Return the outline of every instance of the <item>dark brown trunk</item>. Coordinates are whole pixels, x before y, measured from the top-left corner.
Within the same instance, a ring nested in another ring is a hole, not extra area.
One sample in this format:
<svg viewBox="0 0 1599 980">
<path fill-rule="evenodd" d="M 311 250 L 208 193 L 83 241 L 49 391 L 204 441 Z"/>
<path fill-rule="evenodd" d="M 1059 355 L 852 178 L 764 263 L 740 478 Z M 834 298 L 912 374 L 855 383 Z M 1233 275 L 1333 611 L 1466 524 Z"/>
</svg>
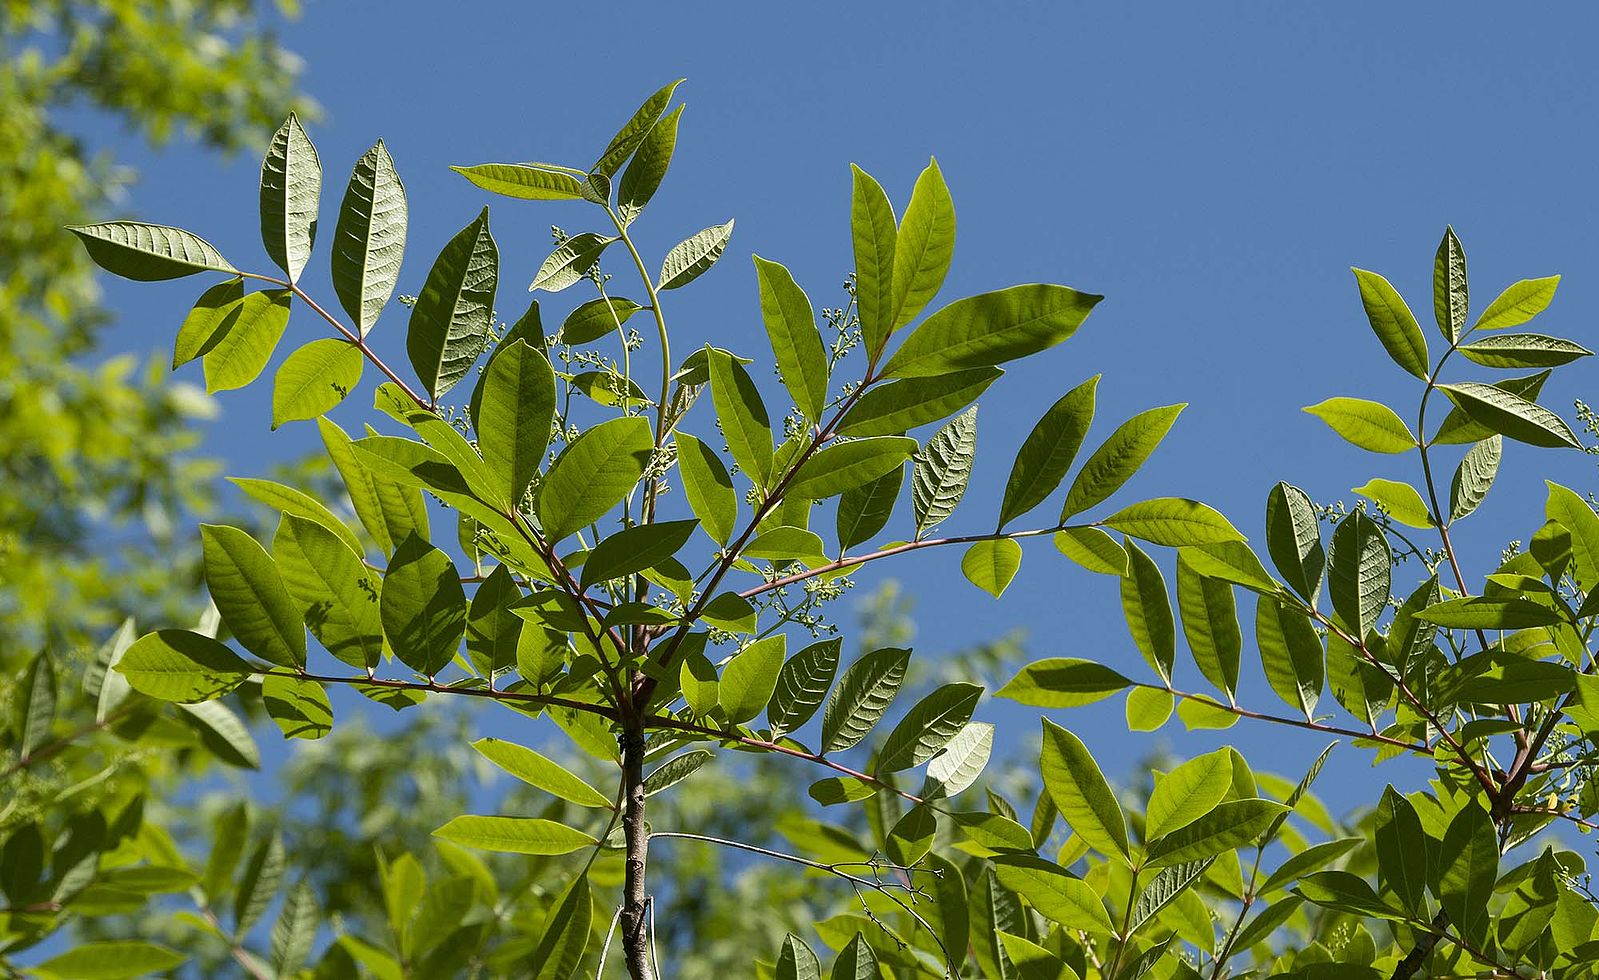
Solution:
<svg viewBox="0 0 1599 980">
<path fill-rule="evenodd" d="M 622 937 L 626 964 L 632 980 L 655 980 L 649 953 L 649 926 L 646 864 L 648 845 L 643 777 L 644 737 L 642 726 L 630 723 L 621 737 L 622 761 L 625 790 L 623 822 L 626 842 L 626 872 L 622 920 Z"/>
</svg>

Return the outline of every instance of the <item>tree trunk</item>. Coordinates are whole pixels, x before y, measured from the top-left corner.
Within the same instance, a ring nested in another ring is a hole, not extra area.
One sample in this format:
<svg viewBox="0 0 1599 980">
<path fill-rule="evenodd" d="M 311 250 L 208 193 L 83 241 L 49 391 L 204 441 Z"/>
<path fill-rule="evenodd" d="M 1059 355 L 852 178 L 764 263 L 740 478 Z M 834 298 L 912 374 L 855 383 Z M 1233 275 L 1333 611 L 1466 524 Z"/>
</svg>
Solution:
<svg viewBox="0 0 1599 980">
<path fill-rule="evenodd" d="M 641 726 L 629 724 L 620 738 L 625 795 L 623 823 L 626 841 L 626 873 L 622 919 L 622 937 L 626 964 L 632 980 L 655 980 L 650 961 L 648 898 L 646 883 L 646 862 L 648 846 L 648 833 L 645 821 L 645 793 L 643 783 L 644 734 Z"/>
</svg>

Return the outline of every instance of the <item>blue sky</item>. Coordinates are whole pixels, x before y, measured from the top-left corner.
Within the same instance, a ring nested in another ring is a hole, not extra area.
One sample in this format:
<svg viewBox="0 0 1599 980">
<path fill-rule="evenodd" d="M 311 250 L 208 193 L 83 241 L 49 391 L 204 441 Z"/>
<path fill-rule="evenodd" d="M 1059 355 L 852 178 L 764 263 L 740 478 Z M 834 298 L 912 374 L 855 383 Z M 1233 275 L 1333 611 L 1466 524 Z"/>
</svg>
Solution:
<svg viewBox="0 0 1599 980">
<path fill-rule="evenodd" d="M 645 94 L 678 75 L 686 108 L 673 170 L 637 235 L 651 257 L 702 227 L 736 217 L 737 229 L 722 265 L 669 300 L 682 351 L 709 340 L 765 359 L 750 252 L 786 262 L 818 306 L 838 304 L 838 284 L 849 268 L 849 162 L 873 172 L 902 209 L 916 174 L 935 153 L 956 200 L 960 241 L 942 300 L 1020 282 L 1060 282 L 1108 297 L 1062 348 L 1015 368 L 981 404 L 977 475 L 949 530 L 988 530 L 1014 451 L 1041 412 L 1067 389 L 1102 371 L 1095 441 L 1136 410 L 1179 401 L 1191 403 L 1164 447 L 1118 500 L 1179 493 L 1211 502 L 1259 542 L 1267 489 L 1285 479 L 1330 502 L 1373 476 L 1417 480 L 1412 458 L 1375 457 L 1348 446 L 1299 408 L 1337 393 L 1388 400 L 1411 418 L 1419 386 L 1385 358 L 1362 316 L 1349 265 L 1382 271 L 1409 298 L 1430 338 L 1431 257 L 1446 223 L 1453 223 L 1468 252 L 1476 310 L 1514 279 L 1563 273 L 1567 278 L 1538 328 L 1594 346 L 1599 299 L 1594 235 L 1595 10 L 1572 5 L 1529 16 L 1494 15 L 1487 6 L 1242 4 L 1008 5 L 825 5 L 703 4 L 537 12 L 529 4 L 433 5 L 317 2 L 280 28 L 285 44 L 306 59 L 305 86 L 327 112 L 311 129 L 325 168 L 323 242 L 304 283 L 327 298 L 326 244 L 348 166 L 382 135 L 409 189 L 412 231 L 399 292 L 416 293 L 435 252 L 488 201 L 502 257 L 501 316 L 521 312 L 524 286 L 549 248 L 548 225 L 586 231 L 592 208 L 488 199 L 445 168 L 490 160 L 545 159 L 586 165 Z M 1113 581 L 1076 570 L 1042 541 L 1030 546 L 1017 584 L 997 603 L 959 578 L 957 552 L 881 567 L 918 596 L 919 654 L 935 654 L 1024 625 L 1030 657 L 1088 656 L 1146 675 L 1122 623 Z M 243 266 L 265 268 L 256 219 L 257 160 L 126 149 L 143 174 L 125 202 L 130 215 L 193 228 Z M 1515 446 L 1484 510 L 1460 532 L 1472 577 L 1482 575 L 1507 539 L 1528 537 L 1541 519 L 1545 475 L 1585 490 L 1595 485 L 1591 460 Z M 269 388 L 225 395 L 208 446 L 242 476 L 314 446 L 315 429 L 301 422 L 268 440 Z M 199 286 L 191 280 L 155 287 L 106 282 L 121 322 L 107 337 L 107 350 L 164 350 Z M 1123 774 L 1148 744 L 1120 734 L 1120 700 L 1055 718 L 1080 729 L 1112 774 Z M 1266 765 L 1296 775 L 1326 739 L 1243 724 L 1226 734 Z M 1564 413 L 1589 390 L 1592 366 L 1558 373 L 1543 399 Z M 1015 741 L 1036 735 L 1036 713 L 989 703 L 980 711 Z M 402 365 L 405 310 L 392 307 L 376 326 L 375 344 Z M 1246 643 L 1246 705 L 1278 711 Z M 333 414 L 348 430 L 369 417 L 371 371 L 361 393 Z M 1332 785 L 1352 786 L 1365 764 L 1346 749 Z M 303 311 L 289 328 L 299 342 L 321 335 Z M 1178 673 L 1184 686 L 1204 687 L 1190 660 Z M 1162 738 L 1189 749 L 1175 721 Z M 546 309 L 561 312 L 578 300 L 562 293 Z"/>
</svg>

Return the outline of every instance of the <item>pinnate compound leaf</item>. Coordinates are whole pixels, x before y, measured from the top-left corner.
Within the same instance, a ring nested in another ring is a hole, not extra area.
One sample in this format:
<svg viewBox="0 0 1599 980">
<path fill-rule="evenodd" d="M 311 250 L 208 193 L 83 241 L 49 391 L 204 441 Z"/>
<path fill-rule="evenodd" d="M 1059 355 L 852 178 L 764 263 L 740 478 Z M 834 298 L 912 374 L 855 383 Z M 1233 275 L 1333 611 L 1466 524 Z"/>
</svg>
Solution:
<svg viewBox="0 0 1599 980">
<path fill-rule="evenodd" d="M 975 452 L 977 407 L 973 406 L 940 429 L 917 455 L 912 475 L 912 499 L 917 538 L 923 536 L 949 516 L 964 494 L 970 475 Z"/>
<path fill-rule="evenodd" d="M 1335 397 L 1305 408 L 1306 412 L 1318 417 L 1347 441 L 1358 447 L 1377 453 L 1394 454 L 1407 452 L 1417 446 L 1416 439 L 1393 410 L 1380 403 L 1358 398 Z"/>
<path fill-rule="evenodd" d="M 899 228 L 893 255 L 893 291 L 895 312 L 889 330 L 895 330 L 913 320 L 940 289 L 952 260 L 956 236 L 956 218 L 952 199 L 935 158 L 919 175 Z"/>
<path fill-rule="evenodd" d="M 203 356 L 202 362 L 208 393 L 241 388 L 253 382 L 265 368 L 288 324 L 292 293 L 287 290 L 263 290 L 247 294 L 240 303 L 227 330 Z"/>
<path fill-rule="evenodd" d="M 359 384 L 364 365 L 364 357 L 359 349 L 341 338 L 321 338 L 307 343 L 290 354 L 280 367 L 275 377 L 272 400 L 272 429 L 290 421 L 315 419 L 335 407 Z"/>
<path fill-rule="evenodd" d="M 857 307 L 867 359 L 875 366 L 895 326 L 896 298 L 894 275 L 898 229 L 892 206 L 880 184 L 864 170 L 852 164 L 851 231 L 855 266 Z"/>
<path fill-rule="evenodd" d="M 1468 315 L 1469 299 L 1466 259 L 1462 245 L 1451 227 L 1447 227 L 1436 254 L 1433 276 L 1433 291 L 1435 320 L 1446 341 L 1455 342 L 1465 329 Z"/>
<path fill-rule="evenodd" d="M 291 113 L 273 137 L 263 161 L 260 186 L 260 211 L 262 238 L 269 257 L 284 271 L 291 282 L 298 280 L 311 253 L 317 227 L 322 171 L 316 150 L 295 114 Z"/>
<path fill-rule="evenodd" d="M 778 676 L 783 666 L 786 647 L 786 637 L 781 633 L 752 643 L 730 659 L 723 669 L 718 688 L 719 703 L 729 722 L 736 724 L 752 720 L 767 704 L 775 692 Z"/>
<path fill-rule="evenodd" d="M 1061 514 L 1062 522 L 1106 499 L 1130 479 L 1150 456 L 1164 438 L 1185 406 L 1178 404 L 1153 409 L 1140 413 L 1122 424 L 1092 453 L 1079 472 L 1068 492 Z"/>
<path fill-rule="evenodd" d="M 834 752 L 849 748 L 862 740 L 879 721 L 895 697 L 905 676 L 911 651 L 907 649 L 885 648 L 867 654 L 846 669 L 827 704 L 823 714 L 821 743 L 823 752 Z"/>
<path fill-rule="evenodd" d="M 547 538 L 552 543 L 557 542 L 600 518 L 621 501 L 642 476 L 653 448 L 653 436 L 648 422 L 643 417 L 626 417 L 605 421 L 587 430 L 567 448 L 551 467 L 540 489 L 539 512 Z"/>
<path fill-rule="evenodd" d="M 1212 857 L 1250 842 L 1266 830 L 1278 815 L 1289 810 L 1283 804 L 1260 799 L 1245 799 L 1222 803 L 1188 824 L 1148 843 L 1148 866 L 1160 868 Z"/>
<path fill-rule="evenodd" d="M 938 688 L 912 708 L 886 738 L 878 754 L 877 773 L 888 773 L 916 767 L 930 760 L 942 750 L 968 722 L 983 692 L 981 686 L 964 683 L 952 683 Z"/>
<path fill-rule="evenodd" d="M 81 241 L 93 261 L 103 269 L 125 278 L 138 281 L 161 281 L 179 278 L 205 271 L 238 272 L 214 247 L 198 236 L 179 228 L 128 221 L 109 222 L 68 227 Z"/>
<path fill-rule="evenodd" d="M 248 651 L 271 663 L 287 667 L 305 667 L 307 651 L 304 624 L 300 610 L 288 592 L 278 568 L 264 548 L 246 532 L 231 526 L 200 524 L 207 587 L 226 627 Z"/>
<path fill-rule="evenodd" d="M 336 226 L 331 259 L 333 286 L 341 303 L 363 337 L 369 332 L 395 289 L 404 254 L 408 217 L 408 207 L 404 189 L 385 144 L 380 139 L 355 165 L 342 202 Z"/>
<path fill-rule="evenodd" d="M 472 166 L 454 166 L 450 168 L 479 188 L 504 196 L 524 200 L 578 200 L 583 198 L 583 184 L 578 178 L 568 173 L 531 165 L 517 164 L 486 163 Z"/>
<path fill-rule="evenodd" d="M 1581 444 L 1563 419 L 1548 409 L 1500 387 L 1473 382 L 1437 385 L 1468 417 L 1492 430 L 1519 441 L 1537 446 L 1552 448 L 1581 448 Z"/>
<path fill-rule="evenodd" d="M 218 698 L 232 690 L 254 673 L 255 668 L 217 641 L 201 634 L 183 630 L 169 629 L 148 634 L 133 643 L 114 666 L 137 692 L 162 700 L 190 703 Z"/>
<path fill-rule="evenodd" d="M 1054 492 L 1064 478 L 1085 438 L 1094 415 L 1096 389 L 1100 376 L 1096 375 L 1059 399 L 1044 415 L 1025 439 L 1014 462 L 1006 486 L 999 516 L 999 527 L 1031 510 Z"/>
<path fill-rule="evenodd" d="M 755 384 L 743 367 L 730 353 L 713 348 L 705 348 L 714 405 L 733 458 L 757 487 L 768 488 L 772 483 L 774 442 L 768 414 Z"/>
<path fill-rule="evenodd" d="M 830 638 L 807 645 L 784 664 L 778 675 L 777 682 L 767 708 L 767 717 L 775 737 L 781 733 L 794 731 L 805 724 L 821 706 L 837 672 L 842 642 L 840 638 Z"/>
<path fill-rule="evenodd" d="M 796 406 L 811 422 L 820 422 L 828 391 L 828 362 L 810 301 L 786 267 L 756 255 L 754 259 L 758 279 L 760 307 L 767 334 L 772 346 L 780 374 Z"/>
<path fill-rule="evenodd" d="M 590 785 L 555 762 L 532 750 L 510 742 L 492 738 L 483 738 L 472 743 L 473 748 L 495 765 L 519 780 L 562 799 L 588 808 L 612 808 L 612 801 Z"/>
<path fill-rule="evenodd" d="M 1042 351 L 1069 338 L 1103 297 L 1081 292 L 1061 285 L 1027 284 L 957 300 L 930 315 L 905 340 L 881 371 L 883 378 L 932 377 L 980 367 L 988 367 Z"/>
<path fill-rule="evenodd" d="M 433 832 L 434 836 L 468 847 L 489 851 L 545 856 L 565 854 L 596 844 L 595 839 L 587 834 L 554 821 L 544 819 L 469 815 L 454 818 Z"/>
<path fill-rule="evenodd" d="M 436 259 L 413 306 L 407 334 L 407 354 L 425 390 L 435 401 L 462 380 L 485 349 L 492 324 L 499 260 L 498 250 L 488 226 L 488 210 L 485 206 L 478 216 L 451 239 Z"/>
<path fill-rule="evenodd" d="M 846 413 L 836 429 L 840 434 L 853 436 L 896 435 L 928 423 L 944 419 L 969 405 L 1004 373 L 1000 368 L 984 367 L 936 377 L 907 379 L 873 386 Z"/>
<path fill-rule="evenodd" d="M 384 578 L 380 605 L 383 630 L 397 658 L 414 669 L 429 676 L 435 675 L 453 660 L 466 630 L 466 600 L 457 569 L 447 554 L 413 535 L 397 547 Z"/>
<path fill-rule="evenodd" d="M 829 445 L 807 458 L 789 479 L 785 489 L 789 495 L 806 499 L 825 499 L 868 484 L 903 466 L 918 448 L 915 439 L 901 436 L 874 436 Z"/>
<path fill-rule="evenodd" d="M 1127 858 L 1130 854 L 1125 817 L 1113 791 L 1086 747 L 1075 734 L 1043 718 L 1043 740 L 1040 765 L 1045 787 L 1072 830 L 1090 846 L 1109 857 Z"/>
<path fill-rule="evenodd" d="M 1049 658 L 1026 666 L 1007 684 L 996 692 L 996 696 L 1037 707 L 1058 708 L 1076 707 L 1102 700 L 1132 685 L 1132 681 L 1111 668 L 1090 660 L 1071 658 Z"/>
<path fill-rule="evenodd" d="M 1552 301 L 1561 277 L 1556 276 L 1519 281 L 1506 288 L 1480 315 L 1475 325 L 1475 329 L 1493 330 L 1520 325 L 1529 321 L 1544 310 Z"/>
<path fill-rule="evenodd" d="M 1329 591 L 1334 609 L 1358 640 L 1364 637 L 1374 626 L 1389 597 L 1392 569 L 1391 551 L 1381 527 L 1363 513 L 1354 510 L 1340 522 L 1332 535 L 1328 577 Z"/>
<path fill-rule="evenodd" d="M 997 598 L 1003 594 L 1019 569 L 1022 558 L 1022 546 L 1016 541 L 1007 537 L 974 542 L 964 554 L 961 564 L 962 572 L 969 582 Z"/>
<path fill-rule="evenodd" d="M 1429 360 L 1426 342 L 1419 325 L 1397 290 L 1383 276 L 1365 270 L 1353 269 L 1365 310 L 1373 330 L 1395 363 L 1416 377 L 1426 380 Z"/>
<path fill-rule="evenodd" d="M 687 285 L 714 265 L 725 251 L 733 230 L 734 220 L 730 220 L 724 224 L 708 227 L 673 247 L 664 259 L 657 283 L 657 290 L 672 289 Z"/>
<path fill-rule="evenodd" d="M 1199 502 L 1180 498 L 1156 498 L 1130 505 L 1102 521 L 1105 526 L 1158 545 L 1177 546 L 1203 545 L 1246 540 L 1219 512 Z"/>
</svg>

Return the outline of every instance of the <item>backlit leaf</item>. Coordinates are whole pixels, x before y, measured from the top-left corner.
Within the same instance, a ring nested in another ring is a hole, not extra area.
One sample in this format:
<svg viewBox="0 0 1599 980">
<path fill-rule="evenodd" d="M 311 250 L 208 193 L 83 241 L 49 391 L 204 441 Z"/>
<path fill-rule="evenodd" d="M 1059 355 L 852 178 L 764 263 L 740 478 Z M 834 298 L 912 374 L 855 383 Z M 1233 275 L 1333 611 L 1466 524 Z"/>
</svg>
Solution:
<svg viewBox="0 0 1599 980">
<path fill-rule="evenodd" d="M 1439 388 L 1471 419 L 1513 439 L 1533 445 L 1554 448 L 1564 447 L 1581 448 L 1581 444 L 1566 423 L 1557 415 L 1544 407 L 1499 387 L 1473 382 L 1460 382 L 1452 384 L 1439 384 Z"/>
<path fill-rule="evenodd" d="M 611 800 L 565 768 L 532 750 L 510 742 L 492 738 L 483 738 L 472 743 L 472 747 L 494 764 L 519 780 L 567 801 L 589 808 L 612 808 Z"/>
<path fill-rule="evenodd" d="M 412 535 L 397 547 L 384 578 L 380 607 L 383 630 L 397 658 L 414 669 L 429 676 L 435 675 L 451 662 L 464 635 L 466 623 L 466 600 L 457 569 L 447 554 Z"/>
<path fill-rule="evenodd" d="M 893 435 L 945 418 L 969 405 L 1004 373 L 1000 368 L 984 367 L 931 378 L 914 378 L 874 385 L 850 408 L 837 427 L 838 433 L 852 436 Z"/>
<path fill-rule="evenodd" d="M 657 283 L 657 290 L 675 289 L 688 284 L 705 272 L 719 259 L 725 250 L 733 230 L 734 222 L 731 218 L 727 223 L 706 228 L 673 247 L 664 259 Z"/>
<path fill-rule="evenodd" d="M 1506 288 L 1483 312 L 1475 324 L 1475 329 L 1499 329 L 1526 323 L 1544 310 L 1552 300 L 1560 281 L 1559 275 L 1550 277 L 1519 281 Z"/>
<path fill-rule="evenodd" d="M 1303 410 L 1320 418 L 1343 438 L 1358 447 L 1374 452 L 1390 454 L 1404 453 L 1416 447 L 1416 440 L 1402 420 L 1386 405 L 1363 399 L 1335 396 Z"/>
<path fill-rule="evenodd" d="M 828 391 L 828 360 L 809 299 L 795 281 L 787 268 L 756 255 L 754 259 L 758 277 L 760 306 L 767 334 L 773 349 L 780 375 L 796 406 L 811 422 L 820 422 Z"/>
<path fill-rule="evenodd" d="M 778 675 L 777 682 L 767 708 L 767 716 L 775 737 L 780 733 L 793 731 L 804 725 L 820 707 L 836 675 L 842 641 L 838 637 L 815 642 L 802 649 L 784 664 Z"/>
<path fill-rule="evenodd" d="M 738 653 L 723 667 L 718 694 L 719 702 L 728 721 L 737 724 L 753 719 L 767 704 L 775 692 L 778 676 L 784 663 L 786 636 L 779 634 L 753 642 Z"/>
<path fill-rule="evenodd" d="M 317 153 L 295 114 L 291 113 L 272 138 L 262 165 L 260 188 L 260 211 L 262 238 L 268 255 L 284 271 L 291 282 L 298 280 L 312 250 L 317 226 L 322 172 Z"/>
<path fill-rule="evenodd" d="M 1341 521 L 1332 535 L 1329 563 L 1328 584 L 1333 607 L 1357 639 L 1365 637 L 1375 624 L 1389 597 L 1392 559 L 1388 543 L 1380 527 L 1362 512 L 1354 511 Z"/>
<path fill-rule="evenodd" d="M 726 352 L 711 348 L 706 348 L 713 399 L 724 436 L 735 461 L 757 487 L 766 488 L 770 486 L 773 474 L 773 438 L 768 414 L 755 384 L 741 364 Z"/>
<path fill-rule="evenodd" d="M 1112 669 L 1093 661 L 1074 658 L 1050 658 L 1027 665 L 1007 684 L 995 694 L 1031 706 L 1054 708 L 1076 707 L 1101 700 L 1129 687 L 1134 682 Z"/>
<path fill-rule="evenodd" d="M 463 379 L 486 347 L 493 316 L 499 264 L 498 250 L 488 226 L 488 210 L 485 206 L 478 216 L 450 240 L 436 259 L 413 306 L 407 333 L 407 354 L 425 390 L 435 401 Z"/>
<path fill-rule="evenodd" d="M 159 281 L 179 278 L 204 271 L 238 272 L 211 244 L 198 236 L 179 228 L 128 221 L 114 221 L 102 223 L 68 227 L 82 242 L 91 259 L 102 268 L 117 275 L 136 281 Z"/>
<path fill-rule="evenodd" d="M 359 349 L 341 338 L 322 338 L 307 343 L 290 354 L 280 367 L 275 377 L 272 400 L 273 429 L 288 421 L 313 419 L 324 414 L 342 401 L 359 383 L 364 365 L 364 357 Z"/>
<path fill-rule="evenodd" d="M 957 300 L 927 317 L 905 340 L 881 371 L 883 378 L 929 377 L 994 365 L 1042 351 L 1061 342 L 1071 336 L 1103 296 L 1079 292 L 1066 286 L 1027 284 Z"/>
<path fill-rule="evenodd" d="M 1005 524 L 1035 507 L 1054 492 L 1064 478 L 1084 440 L 1093 419 L 1096 387 L 1100 377 L 1096 375 L 1059 399 L 1044 415 L 1025 439 L 1014 462 L 1006 485 L 998 523 L 1001 529 Z"/>
<path fill-rule="evenodd" d="M 478 187 L 500 195 L 523 200 L 579 200 L 583 197 L 581 180 L 571 174 L 533 165 L 486 163 L 472 166 L 454 166 L 450 168 Z"/>
<path fill-rule="evenodd" d="M 875 365 L 895 325 L 896 301 L 894 274 L 898 230 L 893 208 L 880 184 L 861 168 L 852 164 L 851 231 L 855 264 L 856 298 L 863 342 L 869 363 Z"/>
<path fill-rule="evenodd" d="M 977 407 L 973 406 L 940 429 L 917 455 L 912 475 L 912 498 L 917 537 L 921 537 L 948 517 L 964 494 L 970 476 L 975 450 Z"/>
<path fill-rule="evenodd" d="M 551 820 L 531 818 L 468 815 L 455 818 L 433 832 L 434 836 L 468 847 L 490 851 L 531 855 L 555 855 L 566 854 L 594 844 L 596 840 L 587 834 Z"/>
<path fill-rule="evenodd" d="M 1364 307 L 1372 328 L 1392 359 L 1409 373 L 1423 380 L 1427 379 L 1428 353 L 1425 339 L 1415 318 L 1395 288 L 1382 275 L 1353 268 Z"/>
<path fill-rule="evenodd" d="M 893 288 L 895 312 L 890 329 L 897 329 L 913 320 L 940 289 L 951 263 L 956 237 L 956 216 L 948 189 L 935 159 L 920 173 L 900 224 L 893 254 Z"/>
<path fill-rule="evenodd" d="M 652 451 L 653 437 L 648 422 L 640 416 L 607 420 L 587 430 L 565 450 L 551 467 L 542 485 L 539 496 L 539 513 L 548 540 L 553 544 L 602 517 L 621 501 L 642 476 Z"/>
<path fill-rule="evenodd" d="M 245 649 L 269 662 L 287 667 L 304 667 L 306 662 L 305 626 L 300 611 L 285 586 L 279 570 L 266 550 L 245 531 L 230 526 L 200 524 L 207 587 L 224 623 Z"/>
<path fill-rule="evenodd" d="M 228 693 L 249 677 L 255 669 L 222 644 L 208 637 L 185 630 L 163 630 L 145 635 L 131 645 L 114 667 L 136 691 L 158 699 L 186 703 L 211 700 Z"/>
<path fill-rule="evenodd" d="M 340 208 L 331 256 L 333 285 L 340 302 L 354 322 L 361 337 L 367 335 L 395 288 L 402 262 L 407 231 L 408 207 L 404 189 L 384 142 L 380 139 L 355 165 Z"/>
<path fill-rule="evenodd" d="M 879 752 L 876 769 L 877 773 L 888 773 L 919 766 L 933 758 L 969 721 L 983 690 L 979 685 L 954 682 L 938 688 L 911 708 L 885 739 Z"/>
<path fill-rule="evenodd" d="M 1433 291 L 1435 319 L 1444 338 L 1452 343 L 1460 337 L 1466 326 L 1469 302 L 1466 259 L 1463 248 L 1452 227 L 1448 227 L 1436 253 L 1433 276 Z"/>
<path fill-rule="evenodd" d="M 1107 856 L 1125 858 L 1130 854 L 1125 818 L 1114 793 L 1084 744 L 1074 734 L 1043 718 L 1043 739 L 1040 766 L 1044 784 L 1063 816 L 1074 832 L 1091 846 Z"/>
<path fill-rule="evenodd" d="M 265 368 L 288 324 L 292 294 L 287 290 L 263 290 L 247 294 L 241 302 L 226 333 L 204 354 L 202 360 L 208 393 L 241 388 L 253 382 Z"/>
<path fill-rule="evenodd" d="M 861 741 L 877 723 L 892 702 L 904 679 L 911 651 L 907 649 L 888 648 L 868 653 L 846 669 L 827 704 L 823 714 L 821 743 L 823 752 L 836 752 L 850 747 Z"/>
<path fill-rule="evenodd" d="M 1180 404 L 1153 409 L 1140 413 L 1121 425 L 1092 453 L 1079 472 L 1068 492 L 1061 514 L 1061 522 L 1105 500 L 1131 478 L 1160 444 L 1185 406 Z"/>
<path fill-rule="evenodd" d="M 968 581 L 997 598 L 1002 595 L 1018 571 L 1022 558 L 1022 546 L 1014 540 L 1006 538 L 976 541 L 969 546 L 962 559 L 961 568 Z"/>
</svg>

